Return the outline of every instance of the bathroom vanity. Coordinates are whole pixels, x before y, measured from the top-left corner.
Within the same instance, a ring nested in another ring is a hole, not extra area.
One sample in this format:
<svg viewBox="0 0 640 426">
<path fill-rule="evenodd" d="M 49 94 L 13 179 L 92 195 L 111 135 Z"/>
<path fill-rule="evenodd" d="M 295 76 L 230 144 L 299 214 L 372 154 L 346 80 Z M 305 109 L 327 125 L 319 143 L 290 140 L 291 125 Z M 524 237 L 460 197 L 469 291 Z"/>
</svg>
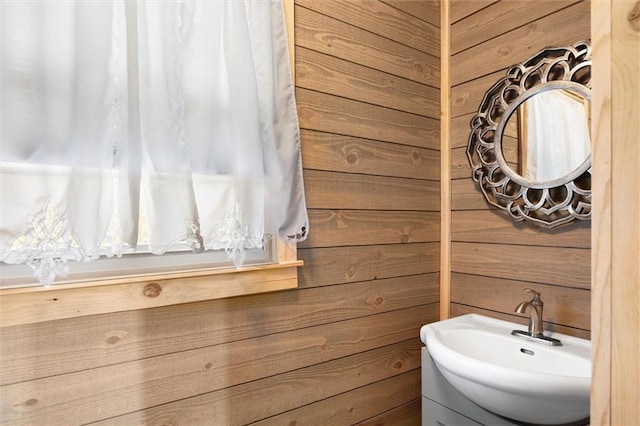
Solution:
<svg viewBox="0 0 640 426">
<path fill-rule="evenodd" d="M 426 347 L 422 347 L 422 426 L 435 426 L 439 425 L 448 426 L 483 425 L 499 426 L 508 425 L 512 426 L 517 424 L 487 411 L 470 401 L 459 392 L 446 380 L 433 361 Z"/>
<path fill-rule="evenodd" d="M 437 425 L 454 426 L 479 424 L 493 426 L 532 424 L 563 425 L 583 425 L 588 423 L 591 378 L 590 341 L 550 331 L 543 338 L 528 335 L 523 325 L 474 314 L 469 314 L 428 324 L 420 329 L 421 340 L 426 344 L 422 349 L 422 425 Z"/>
</svg>

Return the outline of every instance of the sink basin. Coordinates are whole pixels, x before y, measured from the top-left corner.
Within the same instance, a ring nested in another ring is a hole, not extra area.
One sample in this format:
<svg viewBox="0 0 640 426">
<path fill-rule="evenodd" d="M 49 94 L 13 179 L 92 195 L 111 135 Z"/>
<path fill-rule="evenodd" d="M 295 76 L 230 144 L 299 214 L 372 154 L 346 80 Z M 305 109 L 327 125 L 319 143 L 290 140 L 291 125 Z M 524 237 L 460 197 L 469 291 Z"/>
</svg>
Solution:
<svg viewBox="0 0 640 426">
<path fill-rule="evenodd" d="M 529 341 L 521 337 L 511 335 L 512 330 L 527 330 L 522 325 L 474 314 L 469 314 L 426 325 L 421 328 L 420 335 L 436 365 L 452 386 L 474 403 L 494 413 L 517 421 L 536 424 L 561 424 L 574 423 L 589 417 L 589 404 L 591 377 L 591 341 L 557 333 L 544 334 L 562 341 L 562 346 L 551 346 Z"/>
</svg>

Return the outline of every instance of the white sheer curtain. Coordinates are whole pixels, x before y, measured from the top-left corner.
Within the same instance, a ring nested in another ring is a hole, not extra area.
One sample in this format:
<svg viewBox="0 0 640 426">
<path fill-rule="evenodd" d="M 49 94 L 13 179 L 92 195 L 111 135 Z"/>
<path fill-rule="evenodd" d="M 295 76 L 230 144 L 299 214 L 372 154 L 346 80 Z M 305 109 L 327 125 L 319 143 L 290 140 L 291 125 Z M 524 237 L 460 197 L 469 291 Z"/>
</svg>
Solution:
<svg viewBox="0 0 640 426">
<path fill-rule="evenodd" d="M 299 133 L 281 0 L 139 1 L 124 0 L 27 2 L 2 0 L 2 112 L 0 253 L 2 262 L 30 264 L 40 282 L 49 285 L 57 275 L 64 275 L 68 261 L 83 261 L 135 251 L 138 245 L 139 209 L 143 208 L 151 253 L 161 254 L 182 242 L 198 252 L 208 249 L 225 249 L 236 265 L 242 264 L 245 249 L 262 247 L 264 234 L 273 233 L 298 241 L 305 238 L 308 228 L 301 167 Z"/>
<path fill-rule="evenodd" d="M 576 95 L 571 95 L 562 90 L 550 90 L 537 94 L 526 101 L 527 121 L 527 151 L 526 178 L 536 182 L 544 182 L 559 178 L 570 173 L 576 169 L 589 157 L 591 150 L 591 143 L 588 117 L 584 102 Z"/>
</svg>

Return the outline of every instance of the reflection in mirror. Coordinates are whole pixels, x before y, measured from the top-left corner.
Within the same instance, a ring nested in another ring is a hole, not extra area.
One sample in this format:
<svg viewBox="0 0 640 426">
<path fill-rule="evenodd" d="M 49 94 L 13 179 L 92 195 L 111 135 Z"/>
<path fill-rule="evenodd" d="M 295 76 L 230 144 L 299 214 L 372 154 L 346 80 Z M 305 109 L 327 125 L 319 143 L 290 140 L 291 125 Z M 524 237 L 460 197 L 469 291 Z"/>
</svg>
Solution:
<svg viewBox="0 0 640 426">
<path fill-rule="evenodd" d="M 588 159 L 591 151 L 590 126 L 590 101 L 577 93 L 566 88 L 540 92 L 523 102 L 509 118 L 502 139 L 502 153 L 506 162 L 513 171 L 533 183 L 540 183 L 554 180 L 570 174 Z"/>
</svg>

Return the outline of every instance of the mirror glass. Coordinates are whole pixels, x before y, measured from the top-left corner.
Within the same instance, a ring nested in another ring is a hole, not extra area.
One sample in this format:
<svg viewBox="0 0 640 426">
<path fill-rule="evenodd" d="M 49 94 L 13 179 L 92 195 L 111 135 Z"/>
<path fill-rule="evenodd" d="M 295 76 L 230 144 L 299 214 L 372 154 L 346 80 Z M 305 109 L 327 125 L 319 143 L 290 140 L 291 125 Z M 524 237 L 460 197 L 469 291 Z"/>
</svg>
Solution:
<svg viewBox="0 0 640 426">
<path fill-rule="evenodd" d="M 580 41 L 570 46 L 548 47 L 526 60 L 507 69 L 506 74 L 487 91 L 470 123 L 471 128 L 466 153 L 472 170 L 471 176 L 489 204 L 503 211 L 516 221 L 527 221 L 540 227 L 553 228 L 577 220 L 591 220 L 591 155 L 590 151 L 591 47 L 589 41 Z"/>
<path fill-rule="evenodd" d="M 582 165 L 589 156 L 591 151 L 590 124 L 590 102 L 580 94 L 568 89 L 555 89 L 538 93 L 523 102 L 508 119 L 502 138 L 502 153 L 507 164 L 516 173 L 534 184 L 552 181 L 568 175 Z"/>
</svg>

